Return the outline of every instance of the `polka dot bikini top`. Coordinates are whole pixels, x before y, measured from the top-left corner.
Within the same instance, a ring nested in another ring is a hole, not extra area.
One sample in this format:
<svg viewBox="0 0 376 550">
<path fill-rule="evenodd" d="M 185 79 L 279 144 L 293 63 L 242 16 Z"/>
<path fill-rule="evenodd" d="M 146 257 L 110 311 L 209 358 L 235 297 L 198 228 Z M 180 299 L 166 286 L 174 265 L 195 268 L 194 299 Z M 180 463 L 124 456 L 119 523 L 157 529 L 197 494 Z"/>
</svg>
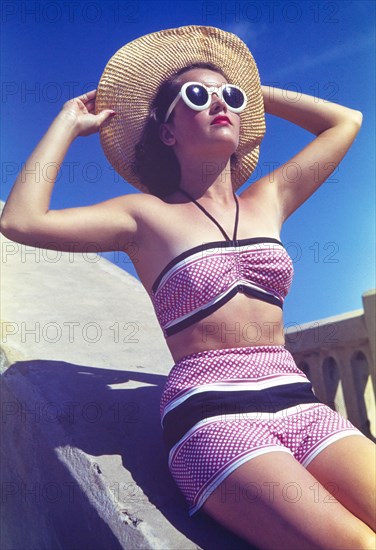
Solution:
<svg viewBox="0 0 376 550">
<path fill-rule="evenodd" d="M 288 292 L 292 281 L 293 273 L 293 262 L 279 239 L 264 237 L 236 240 L 239 206 L 235 192 L 236 210 L 236 218 L 233 239 L 231 240 L 217 221 L 198 203 L 187 193 L 181 189 L 219 228 L 227 240 L 210 242 L 192 248 L 180 254 L 166 265 L 152 285 L 151 299 L 159 322 L 166 338 L 210 315 L 239 292 L 278 306 L 282 308 L 284 299 Z"/>
</svg>

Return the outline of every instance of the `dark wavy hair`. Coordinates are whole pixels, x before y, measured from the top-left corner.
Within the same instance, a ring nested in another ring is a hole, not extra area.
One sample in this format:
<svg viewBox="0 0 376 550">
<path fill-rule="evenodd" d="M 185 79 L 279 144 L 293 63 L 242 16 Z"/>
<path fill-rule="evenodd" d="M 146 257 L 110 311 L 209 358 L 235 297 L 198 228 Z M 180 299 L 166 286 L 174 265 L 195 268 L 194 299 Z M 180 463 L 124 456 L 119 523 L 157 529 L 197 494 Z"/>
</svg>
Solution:
<svg viewBox="0 0 376 550">
<path fill-rule="evenodd" d="M 197 62 L 181 69 L 161 84 L 153 102 L 150 113 L 145 125 L 141 139 L 135 147 L 135 170 L 143 185 L 147 187 L 151 194 L 161 198 L 175 192 L 180 185 L 181 174 L 179 162 L 172 148 L 164 144 L 159 136 L 159 127 L 163 123 L 168 108 L 180 90 L 181 85 L 178 81 L 178 77 L 189 70 L 197 68 L 208 69 L 219 73 L 226 78 L 221 69 L 212 63 Z M 174 112 L 173 110 L 168 120 L 173 120 Z"/>
</svg>

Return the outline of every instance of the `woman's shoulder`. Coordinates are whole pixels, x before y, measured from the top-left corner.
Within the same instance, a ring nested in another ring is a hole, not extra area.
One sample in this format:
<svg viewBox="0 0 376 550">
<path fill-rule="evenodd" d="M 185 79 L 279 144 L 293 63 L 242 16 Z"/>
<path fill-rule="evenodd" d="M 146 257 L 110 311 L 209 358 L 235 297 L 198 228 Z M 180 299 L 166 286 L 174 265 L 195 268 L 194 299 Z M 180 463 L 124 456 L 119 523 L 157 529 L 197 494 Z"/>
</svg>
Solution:
<svg viewBox="0 0 376 550">
<path fill-rule="evenodd" d="M 139 193 L 134 193 L 128 194 L 123 196 L 124 203 L 128 203 L 129 205 L 139 209 L 142 214 L 146 214 L 150 212 L 151 214 L 155 214 L 156 211 L 168 209 L 167 208 L 171 205 L 168 200 L 160 198 L 154 195 L 146 193 L 141 192 Z"/>
<path fill-rule="evenodd" d="M 156 196 L 150 194 L 139 192 L 141 193 L 131 193 L 118 196 L 114 201 L 121 207 L 128 211 L 128 213 L 136 215 L 138 213 L 145 216 L 148 212 L 153 213 L 158 210 L 162 208 L 168 204 Z"/>
<path fill-rule="evenodd" d="M 139 231 L 147 231 L 151 229 L 155 230 L 155 228 L 164 222 L 168 222 L 172 213 L 171 210 L 172 205 L 166 200 L 151 194 L 140 192 L 142 193 L 132 193 L 118 197 L 117 198 L 119 207 L 124 209 L 124 211 L 134 219 L 137 224 Z"/>
</svg>

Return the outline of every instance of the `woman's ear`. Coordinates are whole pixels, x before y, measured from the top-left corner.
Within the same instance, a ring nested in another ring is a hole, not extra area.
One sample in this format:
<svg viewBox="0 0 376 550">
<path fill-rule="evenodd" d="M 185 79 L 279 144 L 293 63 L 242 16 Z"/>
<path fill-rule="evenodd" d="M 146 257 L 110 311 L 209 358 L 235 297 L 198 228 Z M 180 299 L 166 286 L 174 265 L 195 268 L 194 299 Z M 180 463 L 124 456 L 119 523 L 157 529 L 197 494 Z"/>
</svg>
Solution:
<svg viewBox="0 0 376 550">
<path fill-rule="evenodd" d="M 159 136 L 163 143 L 168 146 L 172 146 L 176 143 L 176 139 L 175 137 L 168 127 L 167 124 L 161 124 L 159 128 Z"/>
</svg>

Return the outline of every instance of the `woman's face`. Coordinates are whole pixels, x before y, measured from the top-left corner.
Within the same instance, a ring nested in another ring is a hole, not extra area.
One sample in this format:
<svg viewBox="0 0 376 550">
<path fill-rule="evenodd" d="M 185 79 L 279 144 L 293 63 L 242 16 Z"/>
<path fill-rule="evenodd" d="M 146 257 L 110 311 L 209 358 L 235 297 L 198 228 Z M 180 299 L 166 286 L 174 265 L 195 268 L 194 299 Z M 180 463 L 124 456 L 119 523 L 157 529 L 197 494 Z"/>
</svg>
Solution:
<svg viewBox="0 0 376 550">
<path fill-rule="evenodd" d="M 173 111 L 174 115 L 172 122 L 161 125 L 160 135 L 165 144 L 173 146 L 178 158 L 194 155 L 201 159 L 207 153 L 211 159 L 215 155 L 222 159 L 228 157 L 236 151 L 239 142 L 240 122 L 240 115 L 228 110 L 226 103 L 214 92 L 211 96 L 211 103 L 208 108 L 202 111 L 192 110 L 181 98 L 177 103 Z M 178 81 L 180 85 L 190 81 L 201 82 L 208 86 L 219 86 L 228 81 L 221 74 L 208 69 L 193 69 L 179 76 Z M 214 119 L 219 116 L 224 116 L 229 119 L 229 123 L 223 124 L 213 124 Z"/>
</svg>

